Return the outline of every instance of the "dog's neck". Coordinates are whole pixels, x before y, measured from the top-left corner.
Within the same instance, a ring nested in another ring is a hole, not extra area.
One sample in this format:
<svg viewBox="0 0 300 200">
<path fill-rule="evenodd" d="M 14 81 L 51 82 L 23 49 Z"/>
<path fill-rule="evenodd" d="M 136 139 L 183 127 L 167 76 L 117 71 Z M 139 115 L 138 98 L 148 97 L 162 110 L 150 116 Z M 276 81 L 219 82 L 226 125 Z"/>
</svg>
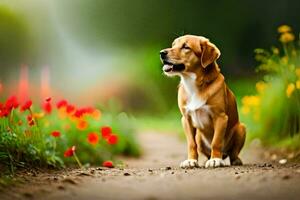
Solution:
<svg viewBox="0 0 300 200">
<path fill-rule="evenodd" d="M 212 63 L 205 68 L 204 68 L 201 66 L 197 67 L 194 71 L 195 72 L 188 72 L 184 74 L 181 75 L 181 81 L 188 93 L 191 93 L 196 90 L 200 90 L 200 91 L 204 88 L 205 88 L 215 80 L 216 80 L 220 73 L 220 70 L 217 63 L 215 62 L 213 63 Z M 193 85 L 193 87 L 190 87 L 190 85 Z"/>
</svg>

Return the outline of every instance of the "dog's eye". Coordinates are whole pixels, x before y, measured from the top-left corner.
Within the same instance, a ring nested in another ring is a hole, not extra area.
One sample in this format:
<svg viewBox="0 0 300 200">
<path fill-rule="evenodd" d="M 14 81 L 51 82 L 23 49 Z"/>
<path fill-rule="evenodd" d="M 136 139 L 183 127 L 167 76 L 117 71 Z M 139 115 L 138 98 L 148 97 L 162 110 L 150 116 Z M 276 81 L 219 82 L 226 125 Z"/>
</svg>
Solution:
<svg viewBox="0 0 300 200">
<path fill-rule="evenodd" d="M 188 49 L 186 50 L 192 49 L 190 47 L 185 44 L 183 44 L 182 49 Z"/>
</svg>

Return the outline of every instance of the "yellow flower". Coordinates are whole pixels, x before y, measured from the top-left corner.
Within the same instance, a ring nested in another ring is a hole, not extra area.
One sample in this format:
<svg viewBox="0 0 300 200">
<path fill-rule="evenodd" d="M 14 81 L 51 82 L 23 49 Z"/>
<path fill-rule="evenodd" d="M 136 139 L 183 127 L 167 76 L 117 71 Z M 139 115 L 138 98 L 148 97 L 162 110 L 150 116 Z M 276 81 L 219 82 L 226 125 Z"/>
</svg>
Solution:
<svg viewBox="0 0 300 200">
<path fill-rule="evenodd" d="M 84 120 L 80 119 L 80 121 L 79 119 L 76 126 L 78 130 L 85 130 L 88 126 L 88 122 Z"/>
<path fill-rule="evenodd" d="M 280 53 L 278 48 L 274 47 L 273 49 L 272 47 L 273 54 L 278 55 Z"/>
<path fill-rule="evenodd" d="M 299 79 L 300 77 L 300 68 L 298 67 L 295 71 L 295 72 Z"/>
<path fill-rule="evenodd" d="M 281 58 L 282 63 L 284 64 L 288 64 L 288 58 L 289 57 L 285 56 Z"/>
<path fill-rule="evenodd" d="M 92 116 L 95 120 L 99 120 L 101 116 L 101 114 L 100 110 L 96 109 L 95 109 L 91 115 L 92 115 Z"/>
<path fill-rule="evenodd" d="M 300 80 L 297 80 L 296 83 L 296 88 L 299 89 L 300 89 Z"/>
<path fill-rule="evenodd" d="M 279 26 L 277 30 L 278 30 L 279 33 L 283 33 L 290 32 L 292 31 L 291 27 L 287 25 L 283 25 Z"/>
<path fill-rule="evenodd" d="M 263 93 L 265 90 L 267 86 L 267 84 L 265 82 L 261 81 L 260 81 L 256 83 L 256 89 L 259 93 Z"/>
<path fill-rule="evenodd" d="M 289 83 L 286 90 L 286 94 L 288 98 L 290 98 L 292 94 L 295 89 L 295 84 L 294 83 L 290 83 L 290 85 Z"/>
<path fill-rule="evenodd" d="M 294 34 L 287 32 L 285 33 L 284 33 L 281 35 L 279 40 L 283 43 L 287 43 L 293 41 L 295 38 Z"/>
<path fill-rule="evenodd" d="M 243 105 L 248 106 L 259 106 L 260 102 L 260 100 L 259 96 L 244 96 L 242 99 L 242 101 Z"/>
<path fill-rule="evenodd" d="M 250 110 L 249 106 L 242 106 L 241 111 L 244 115 L 247 115 L 250 111 Z"/>
<path fill-rule="evenodd" d="M 43 118 L 45 115 L 45 113 L 41 112 L 39 113 L 33 113 L 33 118 L 38 119 L 39 118 Z"/>
<path fill-rule="evenodd" d="M 65 119 L 66 118 L 68 114 L 67 115 L 66 109 L 67 108 L 63 107 L 59 109 L 58 110 L 58 115 L 60 119 Z"/>
</svg>

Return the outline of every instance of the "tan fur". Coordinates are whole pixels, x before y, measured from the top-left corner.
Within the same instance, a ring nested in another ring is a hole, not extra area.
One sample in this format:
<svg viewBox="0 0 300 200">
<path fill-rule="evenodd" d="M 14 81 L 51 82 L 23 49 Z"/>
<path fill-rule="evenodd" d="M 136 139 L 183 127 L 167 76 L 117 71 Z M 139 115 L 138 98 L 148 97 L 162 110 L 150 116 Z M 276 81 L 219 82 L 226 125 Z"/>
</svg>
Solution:
<svg viewBox="0 0 300 200">
<path fill-rule="evenodd" d="M 175 64 L 184 64 L 185 68 L 183 71 L 166 73 L 168 75 L 179 75 L 182 80 L 178 90 L 178 102 L 179 108 L 182 114 L 182 123 L 185 133 L 188 145 L 188 159 L 193 159 L 197 160 L 200 153 L 202 153 L 209 159 L 230 157 L 231 164 L 242 164 L 238 156 L 244 144 L 246 133 L 244 125 L 239 122 L 236 102 L 235 97 L 231 90 L 228 88 L 216 62 L 220 55 L 219 49 L 206 38 L 201 36 L 185 35 L 174 40 L 171 48 L 163 50 L 167 52 L 167 57 L 169 61 Z M 188 86 L 195 82 L 195 87 L 191 86 L 193 91 L 187 91 Z M 187 108 L 193 108 L 194 105 L 197 109 L 194 111 Z M 202 100 L 204 104 L 200 106 Z"/>
</svg>

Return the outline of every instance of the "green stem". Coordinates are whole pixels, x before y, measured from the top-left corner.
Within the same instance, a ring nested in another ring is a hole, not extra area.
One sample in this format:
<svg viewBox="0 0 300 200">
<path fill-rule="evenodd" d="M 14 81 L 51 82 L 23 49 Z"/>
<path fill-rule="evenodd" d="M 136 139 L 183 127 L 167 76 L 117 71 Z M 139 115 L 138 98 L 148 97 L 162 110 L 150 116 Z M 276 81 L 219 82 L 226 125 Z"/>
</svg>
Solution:
<svg viewBox="0 0 300 200">
<path fill-rule="evenodd" d="M 80 168 L 84 168 L 83 167 L 80 161 L 75 152 L 74 153 L 74 157 L 76 161 Z"/>
</svg>

